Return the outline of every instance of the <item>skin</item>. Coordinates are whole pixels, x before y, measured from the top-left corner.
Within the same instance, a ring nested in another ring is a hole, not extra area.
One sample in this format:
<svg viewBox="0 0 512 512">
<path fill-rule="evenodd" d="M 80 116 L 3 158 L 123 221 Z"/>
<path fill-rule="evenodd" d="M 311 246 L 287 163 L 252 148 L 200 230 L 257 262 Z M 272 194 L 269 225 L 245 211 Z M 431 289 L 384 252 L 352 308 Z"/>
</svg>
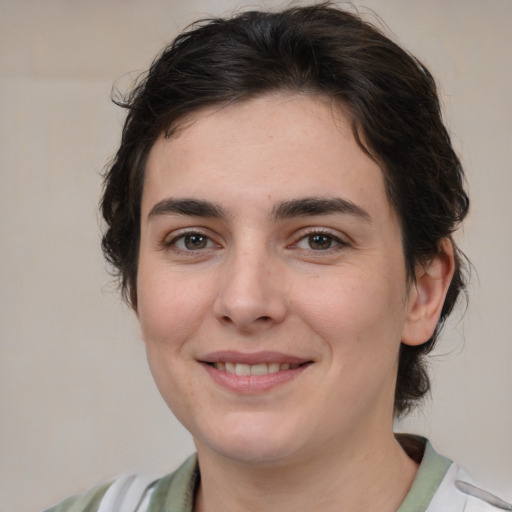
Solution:
<svg viewBox="0 0 512 512">
<path fill-rule="evenodd" d="M 413 284 L 406 277 L 399 221 L 387 198 L 381 168 L 356 145 L 347 114 L 324 99 L 305 95 L 272 95 L 216 109 L 205 109 L 191 116 L 171 139 L 159 139 L 150 152 L 143 189 L 137 311 L 154 380 L 169 407 L 194 437 L 201 467 L 201 484 L 196 500 L 196 511 L 230 510 L 340 510 L 396 510 L 408 491 L 417 469 L 395 440 L 392 433 L 393 401 L 400 343 L 418 344 L 426 341 L 434 329 L 454 267 L 450 243 L 442 242 L 439 256 L 419 271 Z M 269 350 L 309 362 L 293 378 L 263 391 L 229 389 L 217 382 L 204 362 L 208 354 L 219 351 L 248 355 Z M 336 202 L 338 208 L 304 214 L 305 198 Z M 183 199 L 206 202 L 210 210 L 184 203 Z"/>
</svg>

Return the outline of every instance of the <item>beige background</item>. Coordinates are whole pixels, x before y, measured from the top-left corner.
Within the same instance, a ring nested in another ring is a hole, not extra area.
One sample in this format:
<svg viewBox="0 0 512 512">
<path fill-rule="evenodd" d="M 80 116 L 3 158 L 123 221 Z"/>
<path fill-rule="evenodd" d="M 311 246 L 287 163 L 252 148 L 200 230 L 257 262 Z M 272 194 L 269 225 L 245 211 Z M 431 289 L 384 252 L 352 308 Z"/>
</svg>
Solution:
<svg viewBox="0 0 512 512">
<path fill-rule="evenodd" d="M 0 0 L 0 317 L 1 335 L 0 386 L 0 511 L 31 512 L 121 472 L 137 470 L 159 472 L 172 470 L 193 448 L 191 441 L 164 406 L 152 383 L 134 319 L 113 290 L 101 258 L 96 208 L 100 187 L 99 173 L 118 142 L 123 113 L 109 102 L 110 87 L 118 78 L 122 87 L 147 66 L 163 44 L 199 14 L 228 12 L 235 7 L 262 5 L 259 1 L 205 0 L 183 1 L 101 0 Z M 367 0 L 361 3 L 376 10 L 399 41 L 426 62 L 442 85 L 447 123 L 466 166 L 473 209 L 460 242 L 477 268 L 472 281 L 470 306 L 463 320 L 460 313 L 447 331 L 432 366 L 435 374 L 433 402 L 402 428 L 430 435 L 437 448 L 467 467 L 480 482 L 512 501 L 512 299 L 511 161 L 512 103 L 511 35 L 512 7 L 511 0 Z"/>
</svg>

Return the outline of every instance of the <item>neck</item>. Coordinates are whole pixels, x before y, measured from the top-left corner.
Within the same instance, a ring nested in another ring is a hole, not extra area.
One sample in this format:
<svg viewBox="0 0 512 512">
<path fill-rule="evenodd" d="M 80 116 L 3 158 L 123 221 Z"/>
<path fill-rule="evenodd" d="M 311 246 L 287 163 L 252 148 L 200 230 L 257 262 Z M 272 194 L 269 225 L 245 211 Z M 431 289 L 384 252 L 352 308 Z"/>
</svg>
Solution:
<svg viewBox="0 0 512 512">
<path fill-rule="evenodd" d="M 314 510 L 318 512 L 352 512 L 364 510 L 396 511 L 407 494 L 417 470 L 417 466 L 406 454 L 388 429 L 389 436 L 353 436 L 337 446 L 324 446 L 312 456 L 284 464 L 248 464 L 230 460 L 204 450 L 198 445 L 199 462 L 201 471 L 201 483 L 196 499 L 195 512 L 212 512 L 220 510 L 227 512 L 238 512 L 242 510 L 250 512 L 289 512 L 299 510 Z"/>
</svg>

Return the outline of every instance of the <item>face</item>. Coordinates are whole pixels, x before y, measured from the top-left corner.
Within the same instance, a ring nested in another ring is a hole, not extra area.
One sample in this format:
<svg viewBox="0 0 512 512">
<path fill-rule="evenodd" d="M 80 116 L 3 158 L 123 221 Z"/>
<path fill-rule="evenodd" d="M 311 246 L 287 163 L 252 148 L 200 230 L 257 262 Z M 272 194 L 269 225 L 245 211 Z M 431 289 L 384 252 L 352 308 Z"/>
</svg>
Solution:
<svg viewBox="0 0 512 512">
<path fill-rule="evenodd" d="M 407 283 L 399 223 L 386 195 L 381 168 L 361 151 L 353 137 L 348 116 L 326 100 L 305 96 L 271 96 L 197 113 L 170 139 L 159 139 L 150 152 L 143 189 L 137 311 L 150 366 L 160 392 L 173 412 L 192 434 L 200 452 L 263 465 L 291 461 L 365 441 L 391 427 L 398 352 L 402 335 L 407 327 L 411 296 Z"/>
</svg>

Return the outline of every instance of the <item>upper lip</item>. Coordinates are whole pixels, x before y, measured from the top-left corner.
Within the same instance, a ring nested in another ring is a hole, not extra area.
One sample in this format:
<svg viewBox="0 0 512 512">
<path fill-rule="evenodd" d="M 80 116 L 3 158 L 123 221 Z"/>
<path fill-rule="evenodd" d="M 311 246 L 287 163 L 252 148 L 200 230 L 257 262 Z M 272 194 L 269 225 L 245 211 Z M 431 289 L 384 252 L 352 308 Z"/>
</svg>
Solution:
<svg viewBox="0 0 512 512">
<path fill-rule="evenodd" d="M 295 364 L 303 364 L 311 361 L 311 359 L 303 358 L 279 352 L 271 351 L 264 351 L 249 353 L 225 350 L 223 351 L 218 351 L 206 354 L 198 358 L 201 362 L 209 363 L 226 362 L 246 364 L 252 365 L 264 363 L 278 363 L 282 364 L 286 363 Z"/>
</svg>

